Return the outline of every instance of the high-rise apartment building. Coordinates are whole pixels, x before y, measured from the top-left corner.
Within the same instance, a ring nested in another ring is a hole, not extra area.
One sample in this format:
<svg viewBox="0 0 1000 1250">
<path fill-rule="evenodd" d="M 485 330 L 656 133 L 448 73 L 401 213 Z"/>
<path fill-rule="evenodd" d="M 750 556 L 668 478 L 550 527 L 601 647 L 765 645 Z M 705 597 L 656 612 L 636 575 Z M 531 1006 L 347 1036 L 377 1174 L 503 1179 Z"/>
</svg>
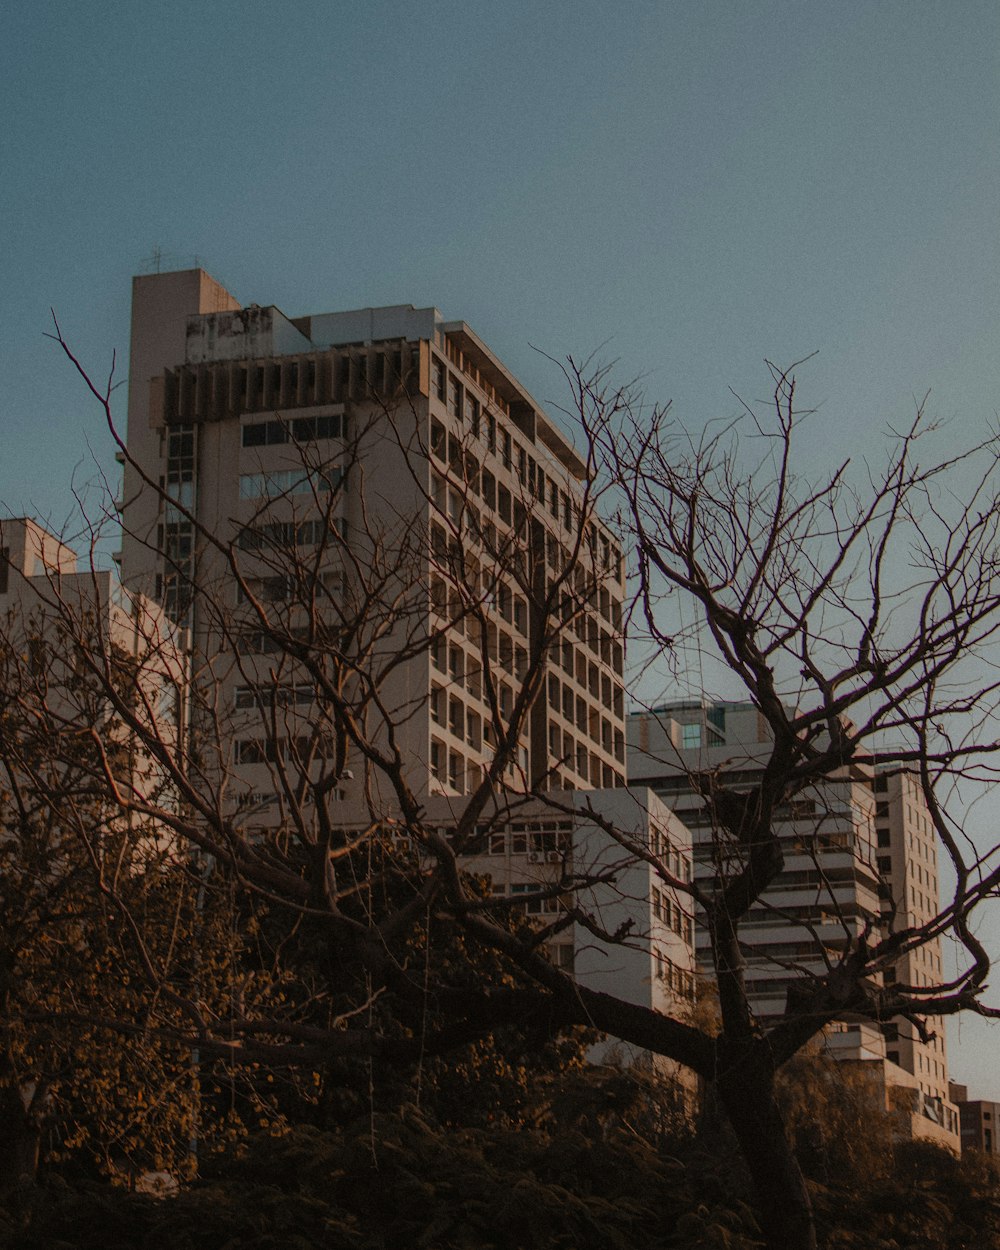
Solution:
<svg viewBox="0 0 1000 1250">
<path fill-rule="evenodd" d="M 688 832 L 645 791 L 625 790 L 622 604 L 625 588 L 621 546 L 594 511 L 587 462 L 471 328 L 432 309 L 401 306 L 288 318 L 275 307 L 242 306 L 205 272 L 194 270 L 134 279 L 121 564 L 125 585 L 148 592 L 191 631 L 195 698 L 192 720 L 201 768 L 213 749 L 231 801 L 265 825 L 280 820 L 274 773 L 314 759 L 324 716 L 294 654 L 300 641 L 318 651 L 334 636 L 373 740 L 393 746 L 429 820 L 448 836 L 458 798 L 476 789 L 521 701 L 527 708 L 514 754 L 466 864 L 492 878 L 494 892 L 549 920 L 563 906 L 556 888 L 565 870 L 614 861 L 614 879 L 589 901 L 614 934 L 629 912 L 632 938 L 623 946 L 561 927 L 549 956 L 583 980 L 655 1007 L 686 1005 L 694 994 L 693 944 L 689 917 L 644 861 L 630 856 L 578 814 L 580 792 L 642 847 L 654 845 L 681 871 L 691 863 Z M 346 823 L 369 824 L 382 779 L 353 754 L 339 776 L 338 814 Z M 392 789 L 385 786 L 375 818 L 393 830 Z M 563 812 L 522 796 L 526 790 L 558 793 Z M 410 852 L 406 830 L 391 835 Z"/>
<path fill-rule="evenodd" d="M 879 930 L 922 925 L 938 910 L 938 879 L 934 830 L 916 780 L 909 774 L 849 769 L 796 796 L 778 815 L 785 867 L 766 894 L 749 912 L 740 930 L 746 961 L 746 981 L 754 1009 L 763 1019 L 783 1012 L 788 981 L 804 972 L 824 973 L 823 951 L 835 961 L 843 949 L 845 930 L 859 936 L 868 925 Z M 651 787 L 692 830 L 696 880 L 713 877 L 715 848 L 710 816 L 689 782 L 688 771 L 718 769 L 730 784 L 752 784 L 766 762 L 772 739 L 767 723 L 753 704 L 685 702 L 634 713 L 628 719 L 629 781 Z M 826 1037 L 827 1048 L 839 1058 L 882 1064 L 887 1087 L 896 1087 L 889 1103 L 905 1116 L 914 1135 L 932 1137 L 958 1149 L 958 1114 L 948 1098 L 947 1059 L 943 1034 L 923 1043 L 911 1023 L 901 1020 L 879 1024 L 861 1020 L 839 1023 Z M 896 979 L 910 985 L 930 984 L 942 977 L 940 945 L 936 938 L 900 959 Z M 700 930 L 696 936 L 700 969 L 711 976 L 712 964 L 707 934 Z"/>
<path fill-rule="evenodd" d="M 261 606 L 301 630 L 302 589 L 294 574 L 309 565 L 314 609 L 342 622 L 359 601 L 397 618 L 378 638 L 373 620 L 368 621 L 363 663 L 380 674 L 378 712 L 392 727 L 413 778 L 431 793 L 460 794 L 470 790 L 491 758 L 498 723 L 509 717 L 548 623 L 538 615 L 544 591 L 568 564 L 574 568 L 561 594 L 566 619 L 547 658 L 548 674 L 524 724 L 508 786 L 614 787 L 625 783 L 621 621 L 624 575 L 621 548 L 588 504 L 587 465 L 562 432 L 465 323 L 445 321 L 436 309 L 401 306 L 288 318 L 275 307 L 242 306 L 206 273 L 193 270 L 134 279 L 122 570 L 125 584 L 151 594 L 192 631 L 195 653 L 204 659 L 240 651 L 240 663 L 213 669 L 229 704 L 233 764 L 258 791 L 269 756 L 292 750 L 298 731 L 290 727 L 282 744 L 253 735 L 260 684 L 272 685 L 274 661 L 258 628 Z M 284 719 L 309 721 L 307 694 L 281 675 Z M 238 587 L 225 545 L 231 544 L 245 582 Z M 397 657 L 412 643 L 405 665 Z"/>
</svg>

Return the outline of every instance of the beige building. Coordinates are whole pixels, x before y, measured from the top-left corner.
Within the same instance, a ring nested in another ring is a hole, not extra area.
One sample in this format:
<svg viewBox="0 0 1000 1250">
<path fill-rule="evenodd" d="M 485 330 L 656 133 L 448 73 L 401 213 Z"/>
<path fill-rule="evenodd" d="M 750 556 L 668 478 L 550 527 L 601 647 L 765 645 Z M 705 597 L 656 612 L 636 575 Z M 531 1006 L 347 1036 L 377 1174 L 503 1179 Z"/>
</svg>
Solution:
<svg viewBox="0 0 1000 1250">
<path fill-rule="evenodd" d="M 108 760 L 122 789 L 168 801 L 161 772 L 126 729 L 102 683 L 117 683 L 117 694 L 133 702 L 136 715 L 170 745 L 181 732 L 186 681 L 183 641 L 158 605 L 140 595 L 125 595 L 114 573 L 79 565 L 76 554 L 65 542 L 28 517 L 0 521 L 0 622 L 5 692 L 11 696 L 19 693 L 25 715 L 37 703 L 38 715 L 26 722 L 50 736 L 40 749 L 51 754 L 53 764 L 74 754 L 81 724 L 91 723 L 122 749 L 116 756 L 109 752 Z"/>
<path fill-rule="evenodd" d="M 885 931 L 918 928 L 932 920 L 940 911 L 937 842 L 932 820 L 917 777 L 909 772 L 878 772 L 871 783 L 874 797 L 877 848 L 875 865 L 879 876 L 882 920 Z M 943 1023 L 931 1022 L 932 1037 L 924 1043 L 911 1023 L 901 1018 L 885 1025 L 887 1059 L 911 1075 L 916 1083 L 915 1101 L 922 1117 L 940 1126 L 951 1139 L 959 1132 L 958 1110 L 949 1095 L 946 1042 Z M 917 987 L 936 985 L 945 979 L 939 938 L 934 938 L 907 952 L 896 962 L 895 977 L 900 983 Z"/>
<path fill-rule="evenodd" d="M 275 307 L 242 306 L 207 274 L 195 269 L 134 279 L 122 570 L 125 586 L 153 595 L 174 619 L 191 627 L 199 661 L 210 661 L 232 717 L 231 760 L 253 794 L 267 787 L 262 766 L 299 740 L 293 709 L 309 724 L 308 692 L 295 688 L 295 674 L 282 672 L 284 744 L 252 736 L 253 717 L 238 713 L 259 710 L 258 688 L 273 688 L 274 656 L 259 629 L 260 609 L 301 631 L 302 586 L 290 574 L 309 566 L 315 611 L 341 625 L 363 600 L 376 608 L 366 627 L 364 669 L 380 674 L 379 708 L 367 712 L 392 724 L 414 784 L 430 793 L 460 794 L 471 790 L 492 757 L 493 738 L 516 704 L 533 649 L 546 626 L 538 606 L 568 563 L 577 565 L 560 595 L 568 610 L 544 687 L 532 705 L 506 785 L 605 788 L 624 784 L 624 711 L 621 624 L 624 572 L 619 545 L 588 504 L 587 466 L 567 438 L 465 323 L 445 321 L 435 308 L 391 307 L 288 318 Z M 240 588 L 215 538 L 232 545 L 245 584 Z M 393 628 L 376 637 L 375 621 L 395 613 Z M 412 644 L 412 656 L 399 665 L 400 649 Z"/>
<path fill-rule="evenodd" d="M 66 542 L 29 517 L 0 520 L 0 611 L 8 638 L 31 630 L 55 642 L 55 632 L 86 634 L 95 650 L 101 646 L 114 647 L 135 658 L 145 657 L 155 652 L 174 686 L 185 679 L 179 660 L 182 634 L 170 625 L 160 607 L 149 598 L 124 592 L 114 572 L 96 569 L 87 561 L 81 566 L 77 554 Z"/>
<path fill-rule="evenodd" d="M 593 511 L 587 462 L 466 323 L 446 321 L 436 309 L 399 306 L 288 318 L 275 307 L 242 306 L 205 272 L 194 270 L 134 279 L 121 564 L 125 585 L 151 594 L 192 633 L 194 684 L 234 801 L 264 826 L 281 820 L 278 772 L 308 765 L 324 717 L 290 647 L 274 644 L 274 626 L 292 643 L 308 635 L 317 654 L 332 634 L 356 647 L 358 688 L 368 733 L 399 750 L 408 781 L 446 833 L 459 800 L 476 788 L 540 658 L 545 668 L 481 841 L 464 849 L 467 868 L 490 875 L 493 890 L 544 922 L 565 913 L 557 883 L 598 860 L 615 861 L 615 880 L 584 900 L 611 935 L 631 918 L 631 938 L 624 946 L 564 928 L 548 945 L 552 959 L 582 980 L 647 1005 L 687 1009 L 694 990 L 691 920 L 644 862 L 579 817 L 515 799 L 527 790 L 550 790 L 572 808 L 583 797 L 625 828 L 643 852 L 653 844 L 678 866 L 691 865 L 688 832 L 651 796 L 625 790 L 622 605 L 625 589 L 621 546 Z M 337 779 L 345 824 L 375 820 L 393 830 L 393 796 L 353 753 Z M 207 731 L 192 713 L 202 762 Z"/>
<path fill-rule="evenodd" d="M 763 1019 L 783 1013 L 788 982 L 803 972 L 825 972 L 824 953 L 835 962 L 843 948 L 845 927 L 858 936 L 867 927 L 919 925 L 937 912 L 938 882 L 933 828 L 916 784 L 910 774 L 880 775 L 859 768 L 825 780 L 821 786 L 801 793 L 779 813 L 784 870 L 741 925 L 747 984 L 754 1009 Z M 685 702 L 629 715 L 629 783 L 651 787 L 692 830 L 696 879 L 708 880 L 713 872 L 714 841 L 710 817 L 688 782 L 688 769 L 719 769 L 731 779 L 751 784 L 763 768 L 772 742 L 767 724 L 753 704 Z M 948 1098 L 946 1050 L 943 1033 L 922 1044 L 911 1026 L 902 1020 L 881 1026 L 862 1020 L 837 1023 L 826 1037 L 826 1048 L 838 1058 L 876 1064 L 880 1086 L 897 1091 L 886 1099 L 897 1112 L 907 1112 L 910 1132 L 958 1148 L 958 1113 Z M 936 939 L 901 959 L 896 976 L 907 984 L 930 984 L 941 976 L 940 948 Z M 700 967 L 711 976 L 712 963 L 707 934 L 699 929 L 696 938 Z"/>
</svg>

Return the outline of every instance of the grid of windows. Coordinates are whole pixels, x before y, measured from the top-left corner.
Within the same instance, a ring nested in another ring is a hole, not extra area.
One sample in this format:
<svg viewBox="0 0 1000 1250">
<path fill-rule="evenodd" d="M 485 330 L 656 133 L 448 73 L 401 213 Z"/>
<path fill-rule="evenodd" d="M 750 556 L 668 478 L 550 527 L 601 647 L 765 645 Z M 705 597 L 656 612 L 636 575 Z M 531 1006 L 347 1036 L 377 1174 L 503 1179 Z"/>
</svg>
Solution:
<svg viewBox="0 0 1000 1250">
<path fill-rule="evenodd" d="M 623 728 L 622 648 L 618 635 L 621 625 L 620 552 L 610 536 L 594 523 L 587 524 L 583 555 L 572 550 L 561 532 L 582 523 L 576 505 L 567 491 L 487 407 L 464 383 L 435 356 L 432 371 L 432 394 L 443 406 L 430 420 L 429 447 L 432 459 L 428 493 L 432 509 L 431 537 L 432 569 L 429 603 L 448 639 L 437 652 L 436 663 L 469 697 L 469 707 L 482 708 L 488 722 L 493 707 L 480 656 L 484 652 L 502 716 L 508 714 L 530 661 L 531 609 L 528 597 L 510 576 L 481 574 L 475 561 L 479 554 L 488 568 L 504 567 L 512 552 L 527 554 L 529 564 L 552 581 L 575 563 L 563 597 L 563 643 L 549 662 L 564 669 L 566 694 L 550 681 L 543 730 L 547 741 L 534 751 L 535 783 L 544 772 L 550 785 L 609 787 L 624 783 L 625 742 Z M 436 722 L 461 737 L 461 719 L 443 712 Z M 455 638 L 468 638 L 473 648 L 455 663 Z M 485 637 L 478 620 L 485 611 Z"/>
<path fill-rule="evenodd" d="M 192 590 L 194 570 L 194 530 L 190 515 L 196 511 L 196 433 L 193 425 L 178 425 L 166 431 L 166 467 L 164 490 L 168 501 L 163 504 L 163 522 L 158 534 L 159 546 L 164 558 L 163 570 L 158 579 L 157 594 L 161 597 L 167 614 L 177 623 L 190 624 L 189 616 L 193 600 Z"/>
</svg>

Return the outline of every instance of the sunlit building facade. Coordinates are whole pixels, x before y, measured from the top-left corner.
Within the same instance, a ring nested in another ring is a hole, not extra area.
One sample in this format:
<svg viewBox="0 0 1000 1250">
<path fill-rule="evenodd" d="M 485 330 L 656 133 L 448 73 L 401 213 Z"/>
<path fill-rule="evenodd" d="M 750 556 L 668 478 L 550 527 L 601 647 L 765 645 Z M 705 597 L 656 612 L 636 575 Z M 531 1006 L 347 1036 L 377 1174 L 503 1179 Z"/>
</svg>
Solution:
<svg viewBox="0 0 1000 1250">
<path fill-rule="evenodd" d="M 193 679 L 212 683 L 216 751 L 235 800 L 265 825 L 280 820 L 274 771 L 296 760 L 317 719 L 312 687 L 259 625 L 264 613 L 292 636 L 361 611 L 378 574 L 380 599 L 398 617 L 379 633 L 377 606 L 364 666 L 380 676 L 378 710 L 403 760 L 407 779 L 447 837 L 460 799 L 478 786 L 533 667 L 544 666 L 487 828 L 463 853 L 468 870 L 488 874 L 495 893 L 546 921 L 563 906 L 556 884 L 597 857 L 620 859 L 614 882 L 590 901 L 614 934 L 628 911 L 634 935 L 624 946 L 565 929 L 548 945 L 551 959 L 580 978 L 648 1005 L 689 1009 L 695 991 L 691 918 L 648 868 L 573 815 L 545 812 L 538 800 L 502 811 L 509 798 L 546 791 L 571 809 L 586 790 L 588 802 L 627 824 L 631 836 L 690 868 L 690 839 L 684 827 L 645 792 L 626 791 L 622 619 L 625 573 L 620 544 L 592 509 L 587 461 L 469 326 L 430 309 L 399 306 L 288 318 L 276 307 L 243 306 L 201 269 L 134 279 L 121 561 L 124 584 L 151 594 L 191 634 Z M 338 779 L 342 818 L 364 825 L 381 790 L 383 826 L 411 852 L 406 832 L 393 834 L 393 791 L 352 760 Z M 311 607 L 304 618 L 300 569 L 309 564 Z"/>
</svg>

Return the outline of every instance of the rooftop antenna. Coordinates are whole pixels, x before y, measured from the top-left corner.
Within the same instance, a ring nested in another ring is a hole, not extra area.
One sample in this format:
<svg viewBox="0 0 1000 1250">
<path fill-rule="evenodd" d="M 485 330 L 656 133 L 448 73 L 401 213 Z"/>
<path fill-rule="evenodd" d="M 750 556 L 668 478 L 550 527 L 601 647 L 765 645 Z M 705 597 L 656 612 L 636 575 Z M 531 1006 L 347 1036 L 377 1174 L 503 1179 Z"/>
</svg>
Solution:
<svg viewBox="0 0 1000 1250">
<path fill-rule="evenodd" d="M 169 266 L 201 268 L 201 259 L 198 255 L 190 256 L 179 256 L 175 253 L 165 252 L 160 245 L 154 245 L 151 255 L 140 261 L 141 272 L 148 274 L 152 273 L 161 274 L 164 262 Z"/>
</svg>

